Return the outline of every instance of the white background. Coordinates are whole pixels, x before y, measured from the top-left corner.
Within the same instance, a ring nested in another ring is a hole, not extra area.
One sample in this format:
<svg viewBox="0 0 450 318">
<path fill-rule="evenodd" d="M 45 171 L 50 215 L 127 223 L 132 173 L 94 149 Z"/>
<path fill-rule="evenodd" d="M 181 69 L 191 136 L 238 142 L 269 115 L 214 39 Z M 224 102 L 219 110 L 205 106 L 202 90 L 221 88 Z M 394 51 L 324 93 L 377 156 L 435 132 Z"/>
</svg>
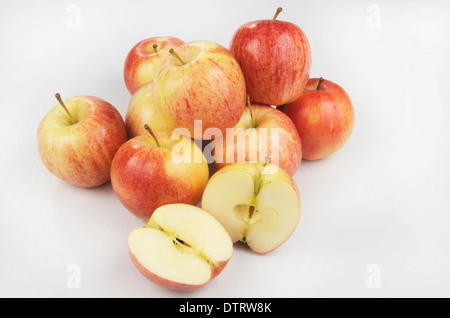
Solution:
<svg viewBox="0 0 450 318">
<path fill-rule="evenodd" d="M 0 234 L 0 297 L 21 297 L 435 297 L 450 297 L 450 153 L 449 148 L 450 120 L 450 2 L 446 1 L 194 1 L 54 1 L 0 1 L 0 127 L 1 131 Z M 301 191 L 302 215 L 297 231 L 283 246 L 268 255 L 257 255 L 239 245 L 224 271 L 204 288 L 190 293 L 176 292 L 154 285 L 139 274 L 129 259 L 126 243 L 128 232 L 144 224 L 121 206 L 109 183 L 94 189 L 82 189 L 67 184 L 50 174 L 41 162 L 37 150 L 36 132 L 40 120 L 55 103 L 54 94 L 59 91 L 64 99 L 81 94 L 97 96 L 111 102 L 124 116 L 130 99 L 123 80 L 123 63 L 130 48 L 141 39 L 168 34 L 184 40 L 211 40 L 228 47 L 233 34 L 242 23 L 260 19 L 271 19 L 278 5 L 284 8 L 278 19 L 296 23 L 308 36 L 312 51 L 312 77 L 324 77 L 341 85 L 352 98 L 356 116 L 355 128 L 349 141 L 338 153 L 323 161 L 302 163 L 294 178 Z M 80 288 L 69 288 L 72 265 L 80 270 Z"/>
</svg>

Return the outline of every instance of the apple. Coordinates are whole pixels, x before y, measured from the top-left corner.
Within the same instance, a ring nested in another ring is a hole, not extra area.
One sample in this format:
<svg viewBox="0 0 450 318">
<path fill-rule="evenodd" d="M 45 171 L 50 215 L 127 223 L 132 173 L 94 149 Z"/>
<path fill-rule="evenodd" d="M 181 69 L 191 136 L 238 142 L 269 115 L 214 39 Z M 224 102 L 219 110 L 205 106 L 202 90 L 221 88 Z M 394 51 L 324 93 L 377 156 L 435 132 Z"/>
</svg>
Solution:
<svg viewBox="0 0 450 318">
<path fill-rule="evenodd" d="M 124 66 L 124 78 L 126 86 L 129 92 L 133 94 L 144 84 L 153 81 L 156 71 L 162 61 L 169 53 L 169 49 L 177 47 L 185 42 L 175 37 L 163 36 L 161 37 L 154 37 L 143 40 L 137 43 L 129 52 L 126 58 Z"/>
<path fill-rule="evenodd" d="M 282 107 L 281 110 L 291 118 L 295 125 L 302 141 L 303 149 L 303 159 L 310 160 L 316 160 L 326 158 L 341 148 L 349 138 L 352 132 L 354 125 L 354 110 L 350 98 L 343 88 L 336 84 L 328 80 L 321 78 L 313 78 L 308 81 L 307 86 L 299 98 L 295 101 Z"/>
<path fill-rule="evenodd" d="M 153 133 L 149 126 L 145 126 L 149 134 L 136 136 L 123 144 L 116 153 L 111 168 L 111 182 L 114 191 L 123 205 L 132 213 L 138 217 L 147 221 L 155 209 L 163 205 L 173 203 L 184 203 L 196 205 L 200 200 L 209 177 L 209 167 L 201 150 L 192 139 L 184 137 L 179 140 L 172 140 L 170 132 Z"/>
<path fill-rule="evenodd" d="M 230 45 L 230 51 L 237 59 L 244 74 L 247 91 L 254 102 L 278 106 L 292 102 L 297 99 L 303 90 L 308 80 L 311 66 L 311 55 L 309 42 L 304 32 L 295 24 L 288 22 L 275 20 L 282 8 L 278 8 L 277 12 L 272 20 L 260 20 L 244 24 L 235 32 Z"/>
<path fill-rule="evenodd" d="M 154 133 L 167 131 L 168 132 L 172 131 L 172 127 L 168 124 L 157 109 L 153 92 L 153 81 L 145 84 L 136 91 L 132 97 L 129 103 L 125 118 L 125 122 L 128 134 L 128 138 L 130 139 L 139 135 L 148 134 L 144 126 L 147 123 L 152 129 Z"/>
<path fill-rule="evenodd" d="M 154 83 L 154 92 L 158 109 L 170 124 L 174 127 L 187 129 L 192 137 L 202 140 L 204 131 L 210 128 L 216 128 L 223 132 L 229 127 L 234 127 L 239 120 L 245 107 L 246 93 L 244 77 L 237 61 L 227 49 L 216 43 L 208 41 L 195 41 L 186 43 L 171 51 L 170 55 L 162 62 L 155 76 Z M 194 120 L 201 120 L 202 128 L 202 136 L 195 137 L 194 126 Z"/>
<path fill-rule="evenodd" d="M 107 102 L 97 97 L 84 95 L 76 96 L 63 101 L 59 94 L 55 95 L 59 103 L 51 109 L 41 121 L 37 132 L 38 148 L 41 160 L 49 171 L 59 178 L 71 184 L 81 187 L 95 187 L 105 183 L 110 180 L 110 170 L 112 161 L 117 150 L 127 139 L 127 135 L 124 121 L 117 109 Z"/>
<path fill-rule="evenodd" d="M 225 167 L 217 171 L 210 179 L 203 194 L 201 207 L 215 217 L 225 227 L 233 242 L 241 241 L 246 244 L 256 253 L 263 254 L 272 251 L 282 245 L 291 235 L 297 227 L 300 215 L 300 200 L 299 191 L 295 182 L 289 174 L 283 169 L 266 163 L 236 163 Z"/>
<path fill-rule="evenodd" d="M 152 282 L 164 287 L 177 290 L 193 290 L 202 287 L 218 275 L 224 268 L 232 256 L 233 250 L 233 244 L 227 232 L 219 222 L 209 214 L 198 207 L 186 204 L 167 204 L 156 209 L 148 222 L 146 227 L 133 230 L 128 237 L 128 247 L 132 261 L 140 273 Z"/>
<path fill-rule="evenodd" d="M 269 106 L 260 104 L 251 104 L 248 98 L 248 106 L 243 113 L 240 120 L 234 129 L 228 130 L 225 136 L 214 140 L 214 158 L 215 168 L 220 169 L 235 162 L 254 162 L 263 161 L 266 156 L 271 156 L 273 164 L 276 155 L 277 157 L 277 165 L 287 171 L 291 176 L 295 174 L 301 162 L 302 156 L 302 144 L 296 128 L 289 117 L 279 110 Z"/>
</svg>

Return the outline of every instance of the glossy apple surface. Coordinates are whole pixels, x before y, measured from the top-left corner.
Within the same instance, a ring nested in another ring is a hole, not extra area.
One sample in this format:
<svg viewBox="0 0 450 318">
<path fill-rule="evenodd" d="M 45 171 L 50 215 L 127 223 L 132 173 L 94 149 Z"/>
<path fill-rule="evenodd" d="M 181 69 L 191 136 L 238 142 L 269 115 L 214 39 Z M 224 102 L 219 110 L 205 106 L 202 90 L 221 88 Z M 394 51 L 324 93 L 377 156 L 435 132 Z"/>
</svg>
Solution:
<svg viewBox="0 0 450 318">
<path fill-rule="evenodd" d="M 144 127 L 145 124 L 149 125 L 152 129 L 154 133 L 163 132 L 171 132 L 172 128 L 163 117 L 157 109 L 153 92 L 153 81 L 143 85 L 142 87 L 138 89 L 132 97 L 129 103 L 125 118 L 125 122 L 129 139 L 144 134 L 148 134 Z"/>
<path fill-rule="evenodd" d="M 185 42 L 177 38 L 167 36 L 165 37 L 154 37 L 143 40 L 137 43 L 129 52 L 126 58 L 124 66 L 124 78 L 126 86 L 130 94 L 134 94 L 141 86 L 153 80 L 157 69 L 163 60 L 169 53 L 170 48 L 174 48 L 179 46 Z"/>
<path fill-rule="evenodd" d="M 227 49 L 215 43 L 207 41 L 193 41 L 180 46 L 175 50 L 177 55 L 181 58 L 181 62 L 171 55 L 164 60 L 157 72 L 154 82 L 154 90 L 157 106 L 162 115 L 175 128 L 185 128 L 190 131 L 191 137 L 198 138 L 194 134 L 194 120 L 201 120 L 202 126 L 202 140 L 204 131 L 209 128 L 216 128 L 224 132 L 226 128 L 234 127 L 240 119 L 245 106 L 246 97 L 245 82 L 242 72 L 236 60 Z"/>
<path fill-rule="evenodd" d="M 244 74 L 247 91 L 253 101 L 259 103 L 278 106 L 295 101 L 304 88 L 308 80 L 311 66 L 311 54 L 309 42 L 304 32 L 295 24 L 288 22 L 276 20 L 261 20 L 243 24 L 235 33 L 230 45 L 230 50 L 238 61 Z"/>
<path fill-rule="evenodd" d="M 309 80 L 307 86 L 302 94 L 297 100 L 290 104 L 284 106 L 280 109 L 291 118 L 295 125 L 302 141 L 303 149 L 303 159 L 310 160 L 317 160 L 325 158 L 331 155 L 340 149 L 348 140 L 353 130 L 355 118 L 353 106 L 349 96 L 339 85 L 328 80 L 323 80 L 319 86 L 320 78 L 314 78 Z"/>
<path fill-rule="evenodd" d="M 288 116 L 279 110 L 266 105 L 256 104 L 251 104 L 251 109 L 247 106 L 237 125 L 222 138 L 214 140 L 215 144 L 215 166 L 220 169 L 233 163 L 242 162 L 263 162 L 266 156 L 272 156 L 272 164 L 277 155 L 277 164 L 291 175 L 294 175 L 300 165 L 302 157 L 302 146 L 301 141 L 295 126 Z"/>
<path fill-rule="evenodd" d="M 209 177 L 209 168 L 200 148 L 190 138 L 182 138 L 178 140 L 171 140 L 171 133 L 155 133 L 159 146 L 150 134 L 134 137 L 122 145 L 117 152 L 112 163 L 111 172 L 111 181 L 114 191 L 124 206 L 132 213 L 138 217 L 147 221 L 155 209 L 163 205 L 171 203 L 178 203 L 197 204 L 200 200 L 205 186 Z"/>
<path fill-rule="evenodd" d="M 72 117 L 72 121 L 59 104 L 53 107 L 42 120 L 38 128 L 37 136 L 39 153 L 42 161 L 49 171 L 59 178 L 74 185 L 82 187 L 96 187 L 110 180 L 110 169 L 113 158 L 117 150 L 127 139 L 125 124 L 119 112 L 109 103 L 97 97 L 84 95 L 68 98 L 64 103 Z"/>
</svg>

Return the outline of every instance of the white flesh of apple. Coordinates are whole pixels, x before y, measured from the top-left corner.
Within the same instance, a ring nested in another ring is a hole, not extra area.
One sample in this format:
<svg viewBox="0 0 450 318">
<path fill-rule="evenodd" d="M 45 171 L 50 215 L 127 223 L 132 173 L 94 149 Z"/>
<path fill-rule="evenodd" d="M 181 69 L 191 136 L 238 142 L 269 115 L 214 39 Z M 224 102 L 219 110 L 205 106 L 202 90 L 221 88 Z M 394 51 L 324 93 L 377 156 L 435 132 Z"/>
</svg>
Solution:
<svg viewBox="0 0 450 318">
<path fill-rule="evenodd" d="M 260 253 L 267 253 L 282 245 L 296 229 L 300 215 L 300 204 L 298 194 L 288 182 L 272 179 L 267 183 L 263 174 L 260 189 L 255 193 L 256 184 L 254 175 L 244 170 L 226 172 L 212 179 L 206 188 L 202 201 L 202 208 L 210 213 L 219 220 L 228 232 L 233 242 L 242 241 L 248 245 L 254 251 Z"/>
<path fill-rule="evenodd" d="M 155 210 L 146 227 L 133 230 L 128 237 L 128 242 L 130 250 L 140 264 L 150 272 L 157 276 L 173 282 L 189 285 L 202 285 L 210 280 L 214 266 L 221 262 L 225 262 L 231 257 L 233 249 L 232 243 L 226 231 L 219 222 L 206 212 L 197 207 L 184 204 L 170 204 L 159 208 Z"/>
</svg>

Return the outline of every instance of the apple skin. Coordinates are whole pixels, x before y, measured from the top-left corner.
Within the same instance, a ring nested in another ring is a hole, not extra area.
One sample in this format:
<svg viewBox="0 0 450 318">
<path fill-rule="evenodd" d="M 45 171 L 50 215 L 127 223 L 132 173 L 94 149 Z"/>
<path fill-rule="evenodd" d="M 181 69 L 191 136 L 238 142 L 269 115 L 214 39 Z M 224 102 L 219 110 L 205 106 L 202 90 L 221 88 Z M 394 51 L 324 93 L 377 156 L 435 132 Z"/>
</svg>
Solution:
<svg viewBox="0 0 450 318">
<path fill-rule="evenodd" d="M 234 127 L 240 119 L 245 106 L 246 97 L 245 80 L 238 62 L 228 50 L 216 43 L 207 41 L 194 41 L 183 44 L 174 50 L 185 63 L 183 66 L 173 55 L 168 56 L 162 63 L 155 76 L 154 85 L 154 92 L 158 109 L 166 120 L 174 127 L 187 128 L 193 138 L 203 139 L 203 134 L 207 128 L 217 128 L 224 132 L 226 128 Z M 202 120 L 202 136 L 194 136 L 194 120 Z"/>
<path fill-rule="evenodd" d="M 125 122 L 129 139 L 133 138 L 139 135 L 148 134 L 144 127 L 145 124 L 149 125 L 152 129 L 154 133 L 169 131 L 172 131 L 172 127 L 168 124 L 157 109 L 153 92 L 153 81 L 145 84 L 136 91 L 132 97 L 129 103 L 125 118 Z"/>
<path fill-rule="evenodd" d="M 328 80 L 324 80 L 317 91 L 320 78 L 313 78 L 308 81 L 307 85 L 301 96 L 294 102 L 281 107 L 281 110 L 289 116 L 294 123 L 299 133 L 303 146 L 303 159 L 310 160 L 317 160 L 325 158 L 331 155 L 340 149 L 348 140 L 353 130 L 355 118 L 353 106 L 349 96 L 342 87 Z"/>
<path fill-rule="evenodd" d="M 202 285 L 196 285 L 184 284 L 170 280 L 164 278 L 154 274 L 142 265 L 131 251 L 129 251 L 131 259 L 137 270 L 146 278 L 150 281 L 160 286 L 175 290 L 190 291 L 204 286 L 206 283 Z"/>
<path fill-rule="evenodd" d="M 169 280 L 161 277 L 151 272 L 143 266 L 140 263 L 134 255 L 130 251 L 130 256 L 133 263 L 138 271 L 146 278 L 150 281 L 160 286 L 166 287 L 166 288 L 175 290 L 186 291 L 190 291 L 198 289 L 208 284 L 210 281 L 206 282 L 203 284 L 195 285 L 185 284 Z M 217 263 L 213 269 L 211 275 L 211 280 L 221 273 L 222 271 L 228 263 L 229 259 L 222 262 Z"/>
<path fill-rule="evenodd" d="M 160 286 L 165 287 L 169 289 L 184 291 L 189 291 L 201 288 L 209 282 L 203 283 L 205 284 L 197 285 L 185 284 L 170 280 L 156 275 L 143 266 L 137 259 L 131 251 L 129 251 L 131 259 L 133 263 L 136 268 L 145 278 L 154 283 Z"/>
<path fill-rule="evenodd" d="M 59 103 L 52 108 L 39 124 L 37 134 L 39 154 L 46 168 L 57 177 L 71 184 L 81 187 L 95 187 L 105 183 L 110 180 L 110 170 L 112 161 L 117 150 L 127 139 L 127 135 L 124 121 L 117 109 L 107 102 L 94 96 L 81 95 L 66 99 L 64 103 L 75 120 L 76 124 L 71 124 L 68 116 Z"/>
<path fill-rule="evenodd" d="M 183 44 L 185 42 L 175 37 L 163 36 L 161 37 L 154 37 L 143 40 L 137 43 L 129 52 L 126 58 L 124 66 L 124 78 L 126 86 L 130 94 L 134 94 L 143 84 L 153 81 L 156 71 L 162 61 L 169 53 L 170 48 L 175 48 Z M 153 45 L 158 44 L 157 52 L 154 52 Z"/>
<path fill-rule="evenodd" d="M 252 126 L 252 118 L 248 106 L 244 111 L 242 116 L 235 128 L 241 128 L 248 132 L 248 129 L 256 128 L 256 135 L 259 135 L 258 130 L 262 128 L 267 129 L 267 141 L 258 138 L 258 143 L 262 142 L 267 144 L 267 155 L 272 156 L 271 151 L 272 147 L 270 134 L 272 129 L 279 129 L 278 149 L 279 155 L 279 162 L 278 166 L 287 171 L 291 176 L 294 175 L 301 163 L 302 157 L 302 144 L 299 135 L 295 126 L 289 117 L 279 110 L 269 106 L 260 104 L 252 104 L 251 108 L 254 120 L 254 126 Z M 238 152 L 245 152 L 245 162 L 251 162 L 250 153 L 255 153 L 257 154 L 257 161 L 263 161 L 265 158 L 260 158 L 258 144 L 252 145 L 245 144 L 243 150 L 239 148 L 235 132 L 232 140 L 226 141 L 230 136 L 225 135 L 224 138 L 219 138 L 215 140 L 215 154 L 218 154 L 217 149 L 222 149 L 221 152 L 223 159 L 219 163 L 216 157 L 214 162 L 217 170 L 239 161 L 238 156 Z M 229 147 L 234 148 L 234 156 L 227 156 L 226 152 Z M 253 152 L 249 149 L 254 148 Z"/>
<path fill-rule="evenodd" d="M 129 140 L 120 147 L 115 156 L 111 168 L 111 181 L 114 191 L 123 205 L 132 213 L 147 222 L 155 209 L 163 205 L 173 203 L 183 203 L 195 205 L 200 201 L 204 188 L 209 178 L 209 167 L 199 147 L 190 139 L 172 140 L 169 132 L 155 133 L 161 147 L 157 146 L 155 140 L 149 135 L 140 135 Z M 181 146 L 185 149 L 191 148 L 190 163 L 178 163 L 172 159 L 172 148 L 177 145 Z M 201 156 L 201 162 L 195 163 L 193 156 Z"/>
<path fill-rule="evenodd" d="M 296 24 L 277 20 L 261 20 L 243 24 L 235 33 L 230 44 L 230 50 L 238 61 L 244 74 L 247 91 L 253 102 L 277 106 L 292 102 L 297 99 L 303 90 L 308 80 L 311 66 L 311 54 L 309 42 L 303 31 Z"/>
</svg>

